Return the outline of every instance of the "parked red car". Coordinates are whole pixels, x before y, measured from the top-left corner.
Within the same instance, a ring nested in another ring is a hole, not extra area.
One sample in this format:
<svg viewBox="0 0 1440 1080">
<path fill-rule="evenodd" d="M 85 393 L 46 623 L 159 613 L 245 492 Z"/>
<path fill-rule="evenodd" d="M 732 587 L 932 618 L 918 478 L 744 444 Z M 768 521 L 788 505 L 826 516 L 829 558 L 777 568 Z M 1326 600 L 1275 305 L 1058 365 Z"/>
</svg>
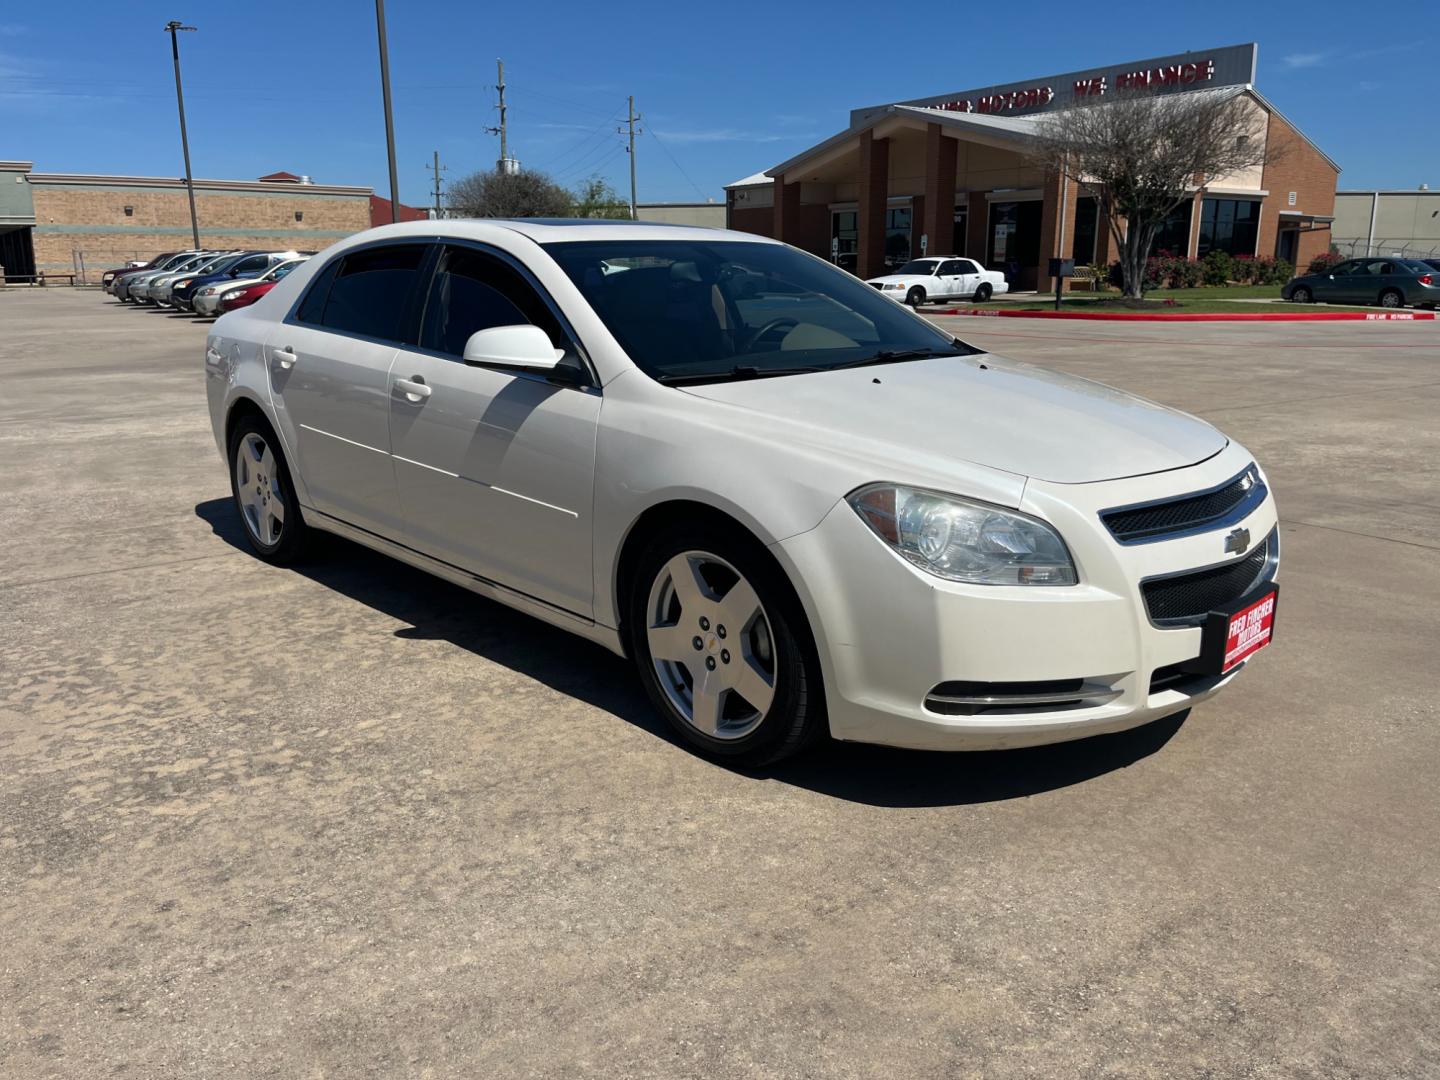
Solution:
<svg viewBox="0 0 1440 1080">
<path fill-rule="evenodd" d="M 219 306 L 220 312 L 227 312 L 251 305 L 273 288 L 277 282 L 263 282 L 231 291 L 222 297 Z"/>
<path fill-rule="evenodd" d="M 219 312 L 223 313 L 251 305 L 267 293 L 294 268 L 304 262 L 304 257 L 278 265 L 258 281 L 222 293 L 218 305 Z"/>
</svg>

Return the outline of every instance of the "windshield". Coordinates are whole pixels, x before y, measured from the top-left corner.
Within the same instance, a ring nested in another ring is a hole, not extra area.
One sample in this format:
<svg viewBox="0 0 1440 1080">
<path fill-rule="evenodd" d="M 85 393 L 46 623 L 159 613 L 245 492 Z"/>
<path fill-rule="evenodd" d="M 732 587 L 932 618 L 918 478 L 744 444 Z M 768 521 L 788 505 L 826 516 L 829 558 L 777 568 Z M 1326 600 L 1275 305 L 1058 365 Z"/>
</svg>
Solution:
<svg viewBox="0 0 1440 1080">
<path fill-rule="evenodd" d="M 278 281 L 284 277 L 296 267 L 300 265 L 304 260 L 294 260 L 289 262 L 283 263 L 276 267 L 264 276 L 261 280 L 272 282 Z"/>
<path fill-rule="evenodd" d="M 939 264 L 934 261 L 917 260 L 906 263 L 897 270 L 891 272 L 894 274 L 912 276 L 929 276 L 934 274 Z"/>
<path fill-rule="evenodd" d="M 246 253 L 236 253 L 224 257 L 209 265 L 205 268 L 207 274 L 221 274 L 229 270 L 242 259 L 246 257 Z"/>
<path fill-rule="evenodd" d="M 973 351 L 853 276 L 794 249 L 777 244 L 701 240 L 604 240 L 548 244 L 546 249 L 574 283 L 636 365 L 658 381 L 718 379 L 805 370 L 822 370 L 859 363 Z"/>
</svg>

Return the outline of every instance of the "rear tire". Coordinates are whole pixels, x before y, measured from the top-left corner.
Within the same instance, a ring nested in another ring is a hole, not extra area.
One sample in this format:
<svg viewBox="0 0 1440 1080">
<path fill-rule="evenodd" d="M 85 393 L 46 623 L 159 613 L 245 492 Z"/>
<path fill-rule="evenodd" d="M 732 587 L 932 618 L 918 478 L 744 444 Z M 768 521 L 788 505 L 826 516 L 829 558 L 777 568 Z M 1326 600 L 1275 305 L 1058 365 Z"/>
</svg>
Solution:
<svg viewBox="0 0 1440 1080">
<path fill-rule="evenodd" d="M 231 432 L 229 444 L 229 460 L 233 499 L 252 552 L 262 560 L 277 565 L 288 565 L 298 560 L 305 551 L 308 530 L 303 522 L 286 461 L 278 439 L 266 421 L 254 414 L 240 417 Z"/>
<path fill-rule="evenodd" d="M 973 302 L 980 303 L 988 301 L 993 294 L 993 287 L 987 283 L 981 283 L 976 289 L 973 298 Z"/>
<path fill-rule="evenodd" d="M 905 303 L 912 307 L 917 307 L 926 302 L 927 296 L 926 292 L 922 287 L 916 286 L 910 289 L 907 293 Z"/>
<path fill-rule="evenodd" d="M 673 525 L 650 539 L 637 562 L 627 599 L 626 624 L 629 650 L 651 701 L 685 745 L 713 760 L 739 767 L 761 767 L 791 756 L 811 745 L 827 728 L 818 659 L 804 614 L 788 583 L 760 544 L 741 531 L 696 522 Z"/>
<path fill-rule="evenodd" d="M 1382 308 L 1396 309 L 1404 306 L 1404 298 L 1402 293 L 1398 290 L 1393 288 L 1382 291 L 1379 297 L 1379 303 Z"/>
</svg>

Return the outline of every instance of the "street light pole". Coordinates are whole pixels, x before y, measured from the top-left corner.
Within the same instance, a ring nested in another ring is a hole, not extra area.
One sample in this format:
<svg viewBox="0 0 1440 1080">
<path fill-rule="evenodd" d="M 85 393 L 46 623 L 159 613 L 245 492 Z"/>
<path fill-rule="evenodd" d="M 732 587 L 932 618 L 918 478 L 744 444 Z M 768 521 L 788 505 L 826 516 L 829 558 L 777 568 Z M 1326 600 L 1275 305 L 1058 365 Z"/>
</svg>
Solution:
<svg viewBox="0 0 1440 1080">
<path fill-rule="evenodd" d="M 182 146 L 194 248 L 199 251 L 200 245 L 198 229 L 198 220 L 193 183 L 184 106 L 177 33 L 181 31 L 194 32 L 197 28 L 184 25 L 179 20 L 171 20 L 164 29 L 172 37 L 172 50 Z"/>
<path fill-rule="evenodd" d="M 376 0 L 376 13 L 382 88 L 386 133 L 391 200 L 391 213 L 392 223 L 399 221 L 398 181 L 393 122 L 384 0 Z"/>
</svg>

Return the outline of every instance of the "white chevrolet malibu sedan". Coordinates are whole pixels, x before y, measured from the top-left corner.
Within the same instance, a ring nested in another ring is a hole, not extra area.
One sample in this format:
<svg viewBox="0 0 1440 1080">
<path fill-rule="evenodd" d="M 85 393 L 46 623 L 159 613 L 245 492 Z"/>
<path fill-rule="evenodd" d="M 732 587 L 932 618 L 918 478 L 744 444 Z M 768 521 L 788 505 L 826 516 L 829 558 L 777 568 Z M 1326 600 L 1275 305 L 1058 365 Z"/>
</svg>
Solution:
<svg viewBox="0 0 1440 1080">
<path fill-rule="evenodd" d="M 1127 729 L 1188 708 L 1222 688 L 1271 637 L 1277 596 L 1278 520 L 1263 472 L 1244 449 L 1201 420 L 1098 384 L 1002 359 L 972 348 L 830 264 L 780 243 L 732 232 L 616 221 L 422 221 L 373 229 L 334 246 L 297 268 L 254 306 L 225 315 L 210 329 L 205 358 L 210 415 L 250 546 L 275 564 L 299 557 L 311 529 L 337 533 L 631 657 L 655 706 L 691 747 L 732 764 L 760 765 L 796 752 L 826 732 L 840 739 L 937 750 L 1020 747 Z"/>
</svg>

